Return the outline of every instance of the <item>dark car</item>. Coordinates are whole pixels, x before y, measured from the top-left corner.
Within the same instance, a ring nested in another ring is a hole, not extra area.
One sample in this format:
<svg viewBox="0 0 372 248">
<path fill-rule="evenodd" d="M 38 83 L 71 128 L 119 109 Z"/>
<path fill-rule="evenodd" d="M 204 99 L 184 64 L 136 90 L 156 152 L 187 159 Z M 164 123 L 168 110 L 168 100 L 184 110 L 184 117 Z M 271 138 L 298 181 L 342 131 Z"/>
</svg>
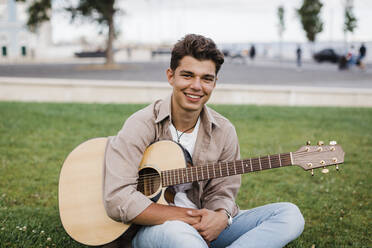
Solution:
<svg viewBox="0 0 372 248">
<path fill-rule="evenodd" d="M 153 58 L 158 55 L 171 55 L 171 48 L 158 48 L 156 49 L 151 51 L 151 54 L 152 58 Z"/>
<path fill-rule="evenodd" d="M 314 54 L 313 58 L 318 62 L 322 62 L 326 61 L 329 62 L 336 63 L 340 60 L 341 56 L 338 54 L 332 49 L 324 49 Z"/>
<path fill-rule="evenodd" d="M 74 53 L 75 57 L 82 58 L 93 58 L 106 57 L 106 50 L 103 50 L 99 49 L 94 51 L 90 51 L 76 52 Z M 113 53 L 117 52 L 119 50 L 117 49 L 113 49 Z"/>
<path fill-rule="evenodd" d="M 98 51 L 89 51 L 79 52 L 75 52 L 74 55 L 79 58 L 88 58 L 105 57 L 106 55 L 106 51 L 100 50 L 96 50 Z"/>
</svg>

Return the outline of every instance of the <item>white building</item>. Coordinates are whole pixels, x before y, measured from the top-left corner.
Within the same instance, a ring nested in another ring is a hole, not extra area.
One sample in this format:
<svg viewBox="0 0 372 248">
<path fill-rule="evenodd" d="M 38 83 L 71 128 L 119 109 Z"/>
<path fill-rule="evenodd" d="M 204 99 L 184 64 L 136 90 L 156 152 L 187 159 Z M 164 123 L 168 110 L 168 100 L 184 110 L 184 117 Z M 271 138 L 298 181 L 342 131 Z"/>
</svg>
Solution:
<svg viewBox="0 0 372 248">
<path fill-rule="evenodd" d="M 28 3 L 17 2 L 14 0 L 0 0 L 0 61 L 6 62 L 27 60 L 40 57 L 45 57 L 45 51 L 50 50 L 45 48 L 52 47 L 51 30 L 51 26 L 49 22 L 42 25 L 36 34 L 32 33 L 28 30 L 26 25 L 28 16 L 27 11 Z"/>
</svg>

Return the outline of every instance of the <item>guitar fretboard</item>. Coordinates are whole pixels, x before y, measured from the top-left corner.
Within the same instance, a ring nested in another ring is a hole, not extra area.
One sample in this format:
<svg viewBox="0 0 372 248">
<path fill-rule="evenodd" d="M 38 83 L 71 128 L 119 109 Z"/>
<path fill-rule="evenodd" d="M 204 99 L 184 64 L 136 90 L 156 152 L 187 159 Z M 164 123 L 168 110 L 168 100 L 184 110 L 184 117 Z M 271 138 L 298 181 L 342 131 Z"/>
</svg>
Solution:
<svg viewBox="0 0 372 248">
<path fill-rule="evenodd" d="M 284 153 L 278 154 L 265 156 L 256 158 L 251 158 L 242 160 L 238 160 L 231 162 L 224 162 L 208 163 L 204 165 L 195 166 L 184 168 L 162 171 L 161 174 L 161 178 L 163 187 L 199 181 L 207 180 L 215 178 L 224 177 L 264 170 L 282 167 L 292 165 L 291 153 Z"/>
</svg>

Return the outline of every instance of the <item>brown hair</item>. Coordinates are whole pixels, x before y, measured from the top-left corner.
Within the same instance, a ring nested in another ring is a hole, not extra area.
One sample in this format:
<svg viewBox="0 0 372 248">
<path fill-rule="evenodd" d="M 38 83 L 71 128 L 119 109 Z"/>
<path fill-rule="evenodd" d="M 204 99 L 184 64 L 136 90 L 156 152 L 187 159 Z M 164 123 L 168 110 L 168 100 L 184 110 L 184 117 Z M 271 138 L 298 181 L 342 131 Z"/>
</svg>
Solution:
<svg viewBox="0 0 372 248">
<path fill-rule="evenodd" d="M 215 64 L 216 72 L 216 76 L 221 66 L 224 62 L 224 56 L 222 52 L 218 50 L 213 40 L 200 35 L 192 34 L 188 34 L 176 43 L 173 48 L 171 55 L 170 67 L 174 72 L 179 65 L 179 61 L 186 56 L 191 56 L 199 60 L 212 60 Z"/>
</svg>

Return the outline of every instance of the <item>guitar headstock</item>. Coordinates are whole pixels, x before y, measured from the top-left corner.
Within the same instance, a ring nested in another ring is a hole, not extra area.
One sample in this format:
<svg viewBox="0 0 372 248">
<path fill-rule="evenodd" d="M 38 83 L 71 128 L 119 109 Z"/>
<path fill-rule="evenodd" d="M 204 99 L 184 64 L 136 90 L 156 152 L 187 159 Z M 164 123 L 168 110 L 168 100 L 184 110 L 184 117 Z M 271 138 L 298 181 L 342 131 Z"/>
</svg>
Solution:
<svg viewBox="0 0 372 248">
<path fill-rule="evenodd" d="M 322 172 L 327 174 L 328 170 L 326 167 L 332 165 L 336 165 L 336 169 L 338 170 L 338 164 L 344 163 L 344 157 L 345 153 L 340 145 L 336 145 L 338 144 L 334 141 L 330 141 L 330 145 L 324 145 L 325 142 L 319 141 L 317 146 L 311 146 L 309 141 L 307 145 L 302 147 L 298 150 L 292 154 L 293 158 L 293 164 L 301 167 L 305 170 L 311 170 L 313 176 L 313 169 L 323 168 Z"/>
</svg>

